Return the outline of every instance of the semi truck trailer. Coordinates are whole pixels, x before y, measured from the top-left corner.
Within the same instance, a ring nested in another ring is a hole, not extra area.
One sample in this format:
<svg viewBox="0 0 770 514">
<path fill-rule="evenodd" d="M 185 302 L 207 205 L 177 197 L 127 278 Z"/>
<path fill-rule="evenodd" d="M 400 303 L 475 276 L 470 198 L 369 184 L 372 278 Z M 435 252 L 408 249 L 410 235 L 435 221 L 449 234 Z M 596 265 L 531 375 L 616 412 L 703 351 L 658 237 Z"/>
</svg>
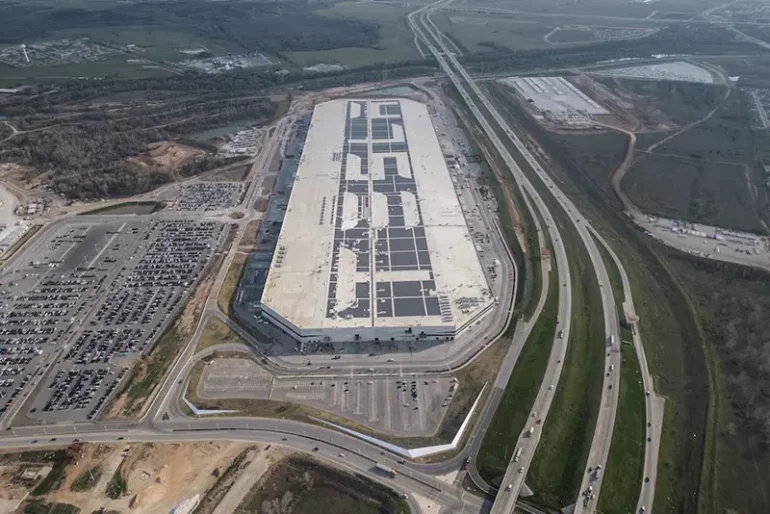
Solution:
<svg viewBox="0 0 770 514">
<path fill-rule="evenodd" d="M 383 464 L 377 463 L 376 466 L 377 469 L 385 473 L 386 473 L 392 477 L 394 477 L 397 475 L 397 471 L 394 469 L 388 466 Z"/>
</svg>

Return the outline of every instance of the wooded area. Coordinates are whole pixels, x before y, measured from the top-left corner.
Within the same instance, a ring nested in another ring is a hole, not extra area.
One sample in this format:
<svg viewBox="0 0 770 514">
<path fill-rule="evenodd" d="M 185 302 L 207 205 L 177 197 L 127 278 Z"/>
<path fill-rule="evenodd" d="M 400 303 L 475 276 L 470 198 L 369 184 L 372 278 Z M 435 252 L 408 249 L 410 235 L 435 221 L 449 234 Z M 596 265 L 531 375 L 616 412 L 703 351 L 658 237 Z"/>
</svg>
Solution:
<svg viewBox="0 0 770 514">
<path fill-rule="evenodd" d="M 181 138 L 195 132 L 246 121 L 250 124 L 262 124 L 275 116 L 277 104 L 264 95 L 291 89 L 320 89 L 378 80 L 382 75 L 382 66 L 374 66 L 325 74 L 306 72 L 284 73 L 274 69 L 246 70 L 213 76 L 190 73 L 171 77 L 129 80 L 71 81 L 58 83 L 54 89 L 48 84 L 35 86 L 21 94 L 9 96 L 0 103 L 0 109 L 21 133 L 0 143 L 3 159 L 31 167 L 30 178 L 43 174 L 54 191 L 74 199 L 98 198 L 136 194 L 147 191 L 171 179 L 171 170 L 148 169 L 126 161 L 127 157 L 138 155 L 152 142 Z M 422 61 L 392 66 L 388 71 L 389 78 L 430 74 L 436 69 Z M 179 173 L 188 176 L 222 163 L 218 158 L 210 157 L 189 165 Z"/>
<path fill-rule="evenodd" d="M 511 51 L 489 42 L 490 51 L 467 55 L 460 58 L 469 70 L 477 71 L 494 72 L 541 69 L 560 66 L 569 67 L 585 65 L 614 59 L 641 58 L 649 58 L 655 54 L 727 55 L 731 52 L 756 52 L 756 45 L 749 42 L 739 40 L 734 33 L 725 28 L 712 25 L 692 25 L 678 24 L 669 26 L 650 36 L 641 39 L 622 41 L 608 41 L 577 46 L 521 50 Z"/>
<path fill-rule="evenodd" d="M 148 191 L 171 179 L 172 169 L 149 168 L 126 160 L 145 151 L 149 143 L 175 138 L 193 132 L 245 120 L 258 124 L 270 119 L 275 113 L 276 105 L 264 96 L 244 99 L 230 99 L 202 102 L 186 99 L 175 101 L 171 99 L 153 104 L 127 102 L 121 105 L 112 104 L 109 110 L 103 109 L 100 104 L 56 105 L 46 103 L 44 109 L 52 113 L 45 115 L 35 114 L 12 121 L 22 133 L 0 143 L 0 150 L 6 160 L 13 161 L 30 167 L 28 179 L 44 174 L 53 190 L 73 199 L 83 199 L 131 195 Z M 201 161 L 197 161 L 185 167 L 184 174 L 189 175 L 204 171 L 224 162 L 213 155 Z"/>
<path fill-rule="evenodd" d="M 47 7 L 36 5 L 32 6 L 22 2 L 4 3 L 0 5 L 0 17 L 3 21 L 3 30 L 0 34 L 0 43 L 20 44 L 25 41 L 46 37 L 57 31 L 77 29 L 144 27 L 180 32 L 234 43 L 246 50 L 257 50 L 271 52 L 321 50 L 344 47 L 374 47 L 379 39 L 377 24 L 354 20 L 334 19 L 313 14 L 313 7 L 299 0 L 284 2 L 263 2 L 186 0 L 185 2 L 117 3 L 86 3 L 84 7 L 61 7 L 54 3 Z"/>
</svg>

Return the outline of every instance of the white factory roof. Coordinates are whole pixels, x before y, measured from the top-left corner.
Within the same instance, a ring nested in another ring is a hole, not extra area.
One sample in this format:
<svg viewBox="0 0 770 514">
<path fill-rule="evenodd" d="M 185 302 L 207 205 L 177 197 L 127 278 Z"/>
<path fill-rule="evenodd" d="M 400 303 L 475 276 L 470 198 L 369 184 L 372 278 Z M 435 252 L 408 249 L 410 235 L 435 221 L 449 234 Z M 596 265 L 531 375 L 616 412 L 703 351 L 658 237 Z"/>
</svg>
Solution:
<svg viewBox="0 0 770 514">
<path fill-rule="evenodd" d="M 460 327 L 488 307 L 493 301 L 425 104 L 405 99 L 342 99 L 316 105 L 262 299 L 262 306 L 298 329 L 312 329 L 398 327 Z"/>
</svg>

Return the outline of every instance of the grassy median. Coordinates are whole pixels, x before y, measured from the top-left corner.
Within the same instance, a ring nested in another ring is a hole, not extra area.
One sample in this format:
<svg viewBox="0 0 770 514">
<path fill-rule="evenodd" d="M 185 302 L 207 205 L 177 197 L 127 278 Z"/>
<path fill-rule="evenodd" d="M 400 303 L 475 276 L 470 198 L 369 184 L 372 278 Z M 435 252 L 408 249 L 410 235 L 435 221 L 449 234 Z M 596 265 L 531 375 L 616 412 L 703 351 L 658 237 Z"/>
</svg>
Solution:
<svg viewBox="0 0 770 514">
<path fill-rule="evenodd" d="M 485 481 L 498 487 L 513 454 L 520 433 L 523 429 L 541 384 L 552 348 L 557 322 L 559 287 L 558 279 L 555 269 L 550 273 L 548 295 L 542 312 L 529 337 L 519 357 L 506 386 L 499 406 L 492 421 L 487 430 L 478 454 L 476 463 L 478 471 Z"/>
<path fill-rule="evenodd" d="M 498 218 L 504 235 L 516 263 L 518 273 L 514 304 L 514 315 L 529 319 L 538 302 L 541 285 L 540 255 L 537 231 L 532 212 L 526 206 L 522 192 L 499 155 L 481 129 L 474 123 L 471 115 L 454 88 L 445 87 L 444 92 L 454 101 L 453 110 L 458 121 L 458 125 L 467 135 L 472 153 L 485 159 L 480 165 L 486 178 L 486 185 L 495 197 L 498 207 Z"/>
<path fill-rule="evenodd" d="M 621 354 L 619 398 L 611 446 L 601 493 L 599 500 L 599 510 L 605 512 L 634 512 L 640 490 L 644 463 L 645 439 L 645 398 L 640 368 L 633 343 L 631 329 L 622 322 L 619 347 Z M 600 241 L 596 241 L 610 279 L 616 305 L 622 320 L 623 311 L 622 307 L 625 297 L 620 272 L 611 256 Z"/>
<path fill-rule="evenodd" d="M 709 397 L 715 388 L 709 382 L 711 373 L 706 362 L 702 335 L 686 292 L 669 266 L 669 250 L 643 234 L 623 212 L 619 202 L 605 186 L 613 169 L 620 161 L 599 163 L 584 151 L 586 139 L 579 135 L 566 136 L 551 134 L 525 113 L 512 99 L 508 90 L 500 84 L 485 83 L 483 87 L 488 87 L 501 113 L 528 135 L 548 158 L 547 168 L 596 229 L 613 245 L 629 276 L 642 331 L 648 364 L 654 375 L 656 390 L 666 397 L 655 504 L 655 511 L 664 513 L 697 512 L 699 499 L 692 491 L 700 490 L 702 469 L 715 469 L 720 466 L 709 455 L 705 443 L 714 432 L 714 417 L 709 412 Z"/>
<path fill-rule="evenodd" d="M 591 444 L 601 395 L 605 343 L 602 304 L 599 286 L 587 252 L 567 215 L 500 127 L 494 126 L 499 136 L 521 168 L 541 195 L 559 228 L 563 243 L 568 252 L 572 283 L 572 317 L 570 338 L 565 363 L 551 409 L 555 414 L 548 418 L 543 429 L 543 434 L 526 481 L 535 493 L 534 500 L 543 505 L 558 507 L 572 504 L 577 497 L 584 467 Z M 503 116 L 509 116 L 506 107 L 497 102 Z"/>
<path fill-rule="evenodd" d="M 535 493 L 537 502 L 549 506 L 560 507 L 572 504 L 577 496 L 584 467 L 592 441 L 601 393 L 605 342 L 600 290 L 587 253 L 575 231 L 561 228 L 563 242 L 572 257 L 570 261 L 572 282 L 572 313 L 570 337 L 563 369 L 551 408 L 552 415 L 548 417 L 543 428 L 543 434 L 528 474 L 527 483 Z"/>
<path fill-rule="evenodd" d="M 644 464 L 645 439 L 645 395 L 638 361 L 629 330 L 624 329 L 620 346 L 621 355 L 619 400 L 609 457 L 606 466 L 606 471 L 598 506 L 601 512 L 634 512 L 640 491 Z"/>
<path fill-rule="evenodd" d="M 209 319 L 201 335 L 196 349 L 196 353 L 211 347 L 227 343 L 246 344 L 241 337 L 234 332 L 223 322 L 216 318 Z"/>
</svg>

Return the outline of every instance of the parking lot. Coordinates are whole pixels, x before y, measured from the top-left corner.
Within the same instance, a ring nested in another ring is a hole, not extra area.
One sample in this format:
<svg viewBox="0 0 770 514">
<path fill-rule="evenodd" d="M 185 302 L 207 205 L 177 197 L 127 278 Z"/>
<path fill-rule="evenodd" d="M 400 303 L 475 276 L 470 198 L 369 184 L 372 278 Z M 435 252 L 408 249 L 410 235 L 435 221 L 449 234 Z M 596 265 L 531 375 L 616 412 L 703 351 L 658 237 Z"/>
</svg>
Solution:
<svg viewBox="0 0 770 514">
<path fill-rule="evenodd" d="M 353 375 L 319 379 L 311 378 L 276 378 L 252 360 L 232 358 L 213 361 L 204 368 L 197 390 L 198 397 L 209 399 L 240 398 L 268 399 L 306 404 L 343 417 L 379 432 L 396 435 L 407 433 L 416 436 L 431 436 L 436 432 L 458 387 L 451 377 L 422 378 L 412 377 L 395 378 L 367 377 L 365 368 L 358 368 Z"/>
<path fill-rule="evenodd" d="M 200 182 L 182 186 L 172 191 L 175 199 L 168 205 L 167 209 L 176 212 L 211 212 L 230 208 L 237 205 L 244 191 L 244 185 L 240 182 Z"/>
<path fill-rule="evenodd" d="M 48 421 L 93 419 L 125 374 L 126 366 L 149 347 L 190 290 L 223 237 L 224 225 L 215 222 L 133 219 L 127 222 L 95 223 L 84 221 L 62 223 L 42 236 L 1 274 L 0 307 L 0 416 L 12 405 L 29 380 L 43 382 L 26 406 L 28 416 Z M 48 364 L 53 364 L 50 372 L 42 376 Z"/>
<path fill-rule="evenodd" d="M 655 238 L 664 243 L 696 256 L 753 266 L 758 266 L 766 269 L 770 268 L 770 243 L 766 237 L 754 234 L 705 225 L 647 215 L 643 217 L 639 216 L 636 219 L 637 223 L 644 228 L 646 234 Z"/>
</svg>

